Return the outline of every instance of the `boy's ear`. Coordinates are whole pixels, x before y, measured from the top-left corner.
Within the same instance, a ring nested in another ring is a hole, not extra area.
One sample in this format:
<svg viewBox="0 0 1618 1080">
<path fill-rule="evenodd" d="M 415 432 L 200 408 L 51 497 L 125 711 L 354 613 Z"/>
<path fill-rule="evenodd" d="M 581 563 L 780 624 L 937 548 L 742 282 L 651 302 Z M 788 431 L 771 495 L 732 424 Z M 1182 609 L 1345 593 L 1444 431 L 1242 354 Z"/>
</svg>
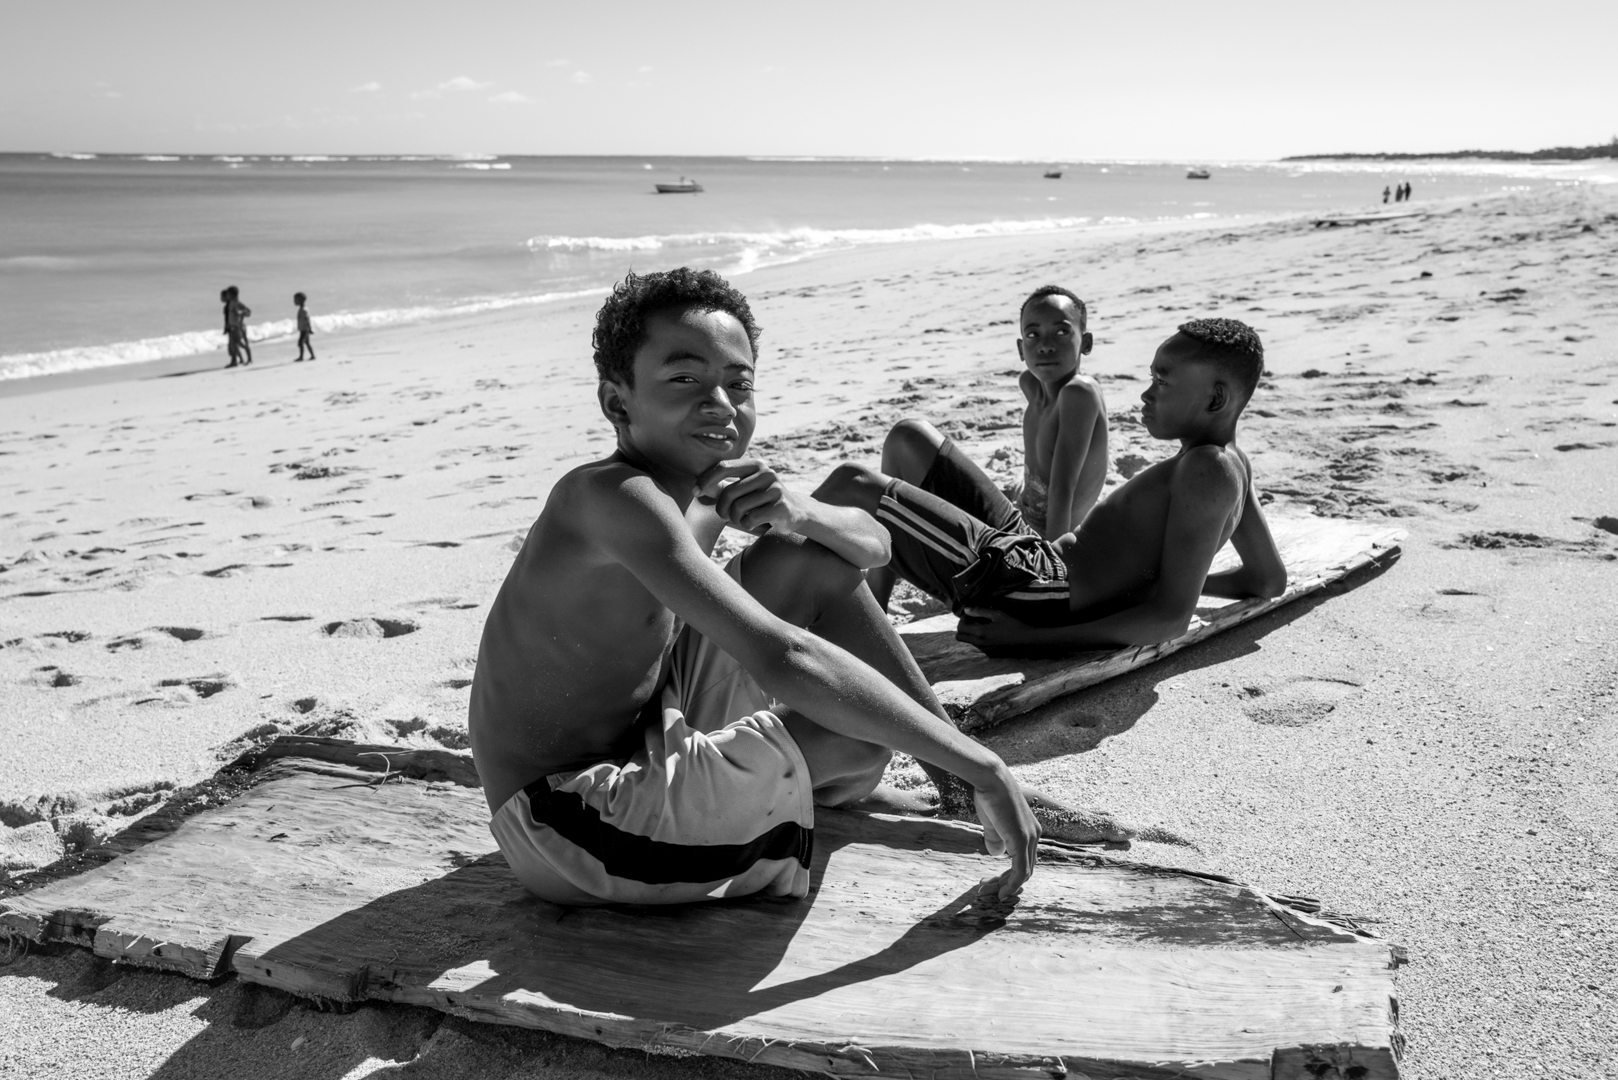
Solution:
<svg viewBox="0 0 1618 1080">
<path fill-rule="evenodd" d="M 1213 386 L 1208 409 L 1211 414 L 1223 411 L 1231 398 L 1227 385 L 1222 381 L 1216 381 Z"/>
<path fill-rule="evenodd" d="M 1079 351 L 1081 355 L 1087 355 L 1091 352 L 1093 345 L 1093 338 L 1091 333 L 1087 331 L 1082 334 Z"/>
<path fill-rule="evenodd" d="M 1019 335 L 1017 342 L 1017 350 L 1020 360 L 1026 363 L 1026 358 L 1024 354 L 1024 345 L 1022 337 Z"/>
<path fill-rule="evenodd" d="M 624 388 L 617 383 L 603 378 L 598 383 L 598 399 L 603 415 L 616 429 L 629 425 L 629 417 L 624 395 Z"/>
</svg>

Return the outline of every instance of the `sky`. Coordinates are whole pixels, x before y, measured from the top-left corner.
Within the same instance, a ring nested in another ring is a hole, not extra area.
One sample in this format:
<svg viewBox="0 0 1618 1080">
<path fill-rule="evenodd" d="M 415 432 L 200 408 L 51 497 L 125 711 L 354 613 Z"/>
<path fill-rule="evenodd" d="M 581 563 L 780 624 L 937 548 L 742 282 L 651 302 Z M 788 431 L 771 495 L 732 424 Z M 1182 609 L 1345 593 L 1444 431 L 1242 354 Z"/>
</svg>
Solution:
<svg viewBox="0 0 1618 1080">
<path fill-rule="evenodd" d="M 1618 135 L 1618 4 L 1610 0 L 1431 2 L 1072 2 L 845 0 L 718 2 L 683 0 L 551 3 L 546 0 L 286 0 L 232 3 L 19 0 L 7 6 L 0 84 L 0 151 L 726 155 L 828 155 L 955 158 L 1237 160 L 1319 152 L 1520 149 L 1599 143 Z"/>
</svg>

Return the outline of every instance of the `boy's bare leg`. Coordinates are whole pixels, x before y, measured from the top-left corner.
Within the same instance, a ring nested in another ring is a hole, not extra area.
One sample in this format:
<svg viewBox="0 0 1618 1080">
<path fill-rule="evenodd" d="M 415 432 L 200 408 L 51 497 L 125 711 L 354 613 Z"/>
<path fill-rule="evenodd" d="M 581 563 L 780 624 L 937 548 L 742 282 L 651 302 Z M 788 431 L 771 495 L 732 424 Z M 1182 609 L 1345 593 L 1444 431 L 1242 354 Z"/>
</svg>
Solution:
<svg viewBox="0 0 1618 1080">
<path fill-rule="evenodd" d="M 899 635 L 851 566 L 820 545 L 768 536 L 755 543 L 742 559 L 742 585 L 780 619 L 802 627 L 856 656 L 934 714 L 952 723 Z M 816 801 L 831 806 L 873 798 L 881 808 L 911 813 L 933 811 L 932 801 L 879 784 L 890 755 L 886 748 L 838 735 L 798 715 L 783 717 L 805 755 L 816 781 Z M 1074 842 L 1127 840 L 1133 833 L 1104 812 L 1073 808 L 1024 785 L 1023 792 L 1048 835 Z M 957 814 L 970 807 L 970 787 L 950 774 L 924 762 L 918 763 L 941 792 L 960 805 L 944 807 Z"/>
<path fill-rule="evenodd" d="M 886 477 L 900 479 L 919 486 L 930 471 L 944 440 L 944 436 L 926 420 L 904 419 L 895 424 L 885 439 L 881 459 L 881 473 Z M 868 570 L 867 583 L 881 610 L 885 611 L 898 577 L 891 568 L 885 566 Z"/>
</svg>

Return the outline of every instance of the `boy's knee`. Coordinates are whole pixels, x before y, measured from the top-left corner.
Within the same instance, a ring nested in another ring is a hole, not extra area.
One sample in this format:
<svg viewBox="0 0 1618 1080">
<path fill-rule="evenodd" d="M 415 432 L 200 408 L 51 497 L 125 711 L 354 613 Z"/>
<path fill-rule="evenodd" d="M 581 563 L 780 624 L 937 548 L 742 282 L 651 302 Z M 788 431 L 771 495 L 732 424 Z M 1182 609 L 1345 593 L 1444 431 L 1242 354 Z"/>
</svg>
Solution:
<svg viewBox="0 0 1618 1080">
<path fill-rule="evenodd" d="M 874 515 L 889 478 L 882 473 L 863 465 L 845 462 L 835 467 L 826 479 L 813 494 L 815 498 L 826 503 L 863 509 Z"/>
<path fill-rule="evenodd" d="M 886 437 L 883 449 L 883 462 L 887 472 L 913 483 L 919 483 L 930 469 L 944 441 L 944 436 L 931 424 L 920 419 L 907 418 L 896 423 Z"/>
</svg>

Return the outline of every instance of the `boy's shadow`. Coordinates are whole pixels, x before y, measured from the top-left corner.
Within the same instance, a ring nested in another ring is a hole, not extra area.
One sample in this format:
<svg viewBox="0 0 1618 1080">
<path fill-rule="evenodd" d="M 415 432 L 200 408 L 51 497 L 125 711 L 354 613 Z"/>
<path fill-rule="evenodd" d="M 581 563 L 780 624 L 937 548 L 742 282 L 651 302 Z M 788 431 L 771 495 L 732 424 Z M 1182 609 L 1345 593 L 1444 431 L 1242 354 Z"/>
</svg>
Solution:
<svg viewBox="0 0 1618 1080">
<path fill-rule="evenodd" d="M 823 810 L 818 813 L 809 896 L 801 900 L 745 899 L 668 907 L 563 908 L 536 900 L 519 885 L 499 853 L 488 854 L 444 877 L 385 896 L 274 946 L 251 963 L 275 982 L 297 983 L 314 970 L 321 985 L 345 988 L 347 995 L 462 1008 L 495 1019 L 537 1009 L 578 1015 L 578 1033 L 590 1038 L 590 1013 L 710 1030 L 807 998 L 902 971 L 977 941 L 1004 924 L 1013 904 L 977 897 L 977 882 L 950 882 L 931 898 L 919 897 L 904 855 L 925 848 L 981 849 L 981 836 L 938 822 Z M 839 865 L 832 888 L 825 889 L 829 862 L 856 843 Z M 888 918 L 859 918 L 860 909 L 887 912 Z M 914 920 L 890 941 L 883 930 Z M 907 901 L 921 904 L 909 917 L 901 912 Z M 764 985 L 778 969 L 784 979 Z"/>
</svg>

